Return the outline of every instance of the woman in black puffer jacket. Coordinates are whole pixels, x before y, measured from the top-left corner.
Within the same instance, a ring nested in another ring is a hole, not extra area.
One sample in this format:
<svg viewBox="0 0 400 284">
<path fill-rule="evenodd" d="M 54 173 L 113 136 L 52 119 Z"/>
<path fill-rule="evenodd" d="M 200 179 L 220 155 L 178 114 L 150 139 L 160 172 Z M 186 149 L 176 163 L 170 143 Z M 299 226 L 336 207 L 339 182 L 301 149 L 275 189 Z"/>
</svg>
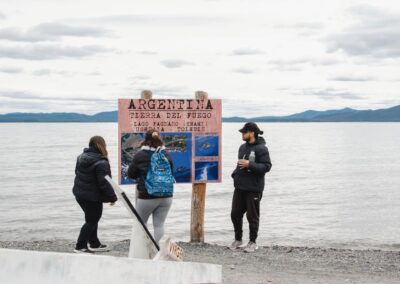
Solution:
<svg viewBox="0 0 400 284">
<path fill-rule="evenodd" d="M 108 174 L 111 178 L 111 172 L 105 140 L 99 136 L 93 136 L 89 142 L 89 148 L 85 148 L 82 154 L 78 155 L 75 171 L 75 177 L 73 189 L 73 193 L 78 203 L 84 212 L 85 216 L 85 223 L 82 227 L 80 232 L 74 252 L 81 253 L 88 253 L 96 251 L 107 251 L 108 247 L 100 242 L 97 235 L 98 223 L 102 215 L 103 203 L 110 203 L 112 206 L 117 200 L 115 193 L 111 186 L 104 177 Z"/>
</svg>

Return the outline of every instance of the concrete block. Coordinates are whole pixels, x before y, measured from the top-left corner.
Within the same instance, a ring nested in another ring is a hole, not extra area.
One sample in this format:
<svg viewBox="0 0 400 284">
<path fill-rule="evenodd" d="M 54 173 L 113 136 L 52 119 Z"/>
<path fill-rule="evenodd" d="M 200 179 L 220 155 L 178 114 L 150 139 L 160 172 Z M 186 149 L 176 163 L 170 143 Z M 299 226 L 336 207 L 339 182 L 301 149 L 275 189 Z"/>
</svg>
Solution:
<svg viewBox="0 0 400 284">
<path fill-rule="evenodd" d="M 159 284 L 200 283 L 222 283 L 222 268 L 220 265 L 200 263 L 164 261 L 158 261 L 97 255 L 88 255 L 64 253 L 29 251 L 20 250 L 0 249 L 0 283 L 15 284 L 108 284 L 112 283 L 115 284 Z"/>
</svg>

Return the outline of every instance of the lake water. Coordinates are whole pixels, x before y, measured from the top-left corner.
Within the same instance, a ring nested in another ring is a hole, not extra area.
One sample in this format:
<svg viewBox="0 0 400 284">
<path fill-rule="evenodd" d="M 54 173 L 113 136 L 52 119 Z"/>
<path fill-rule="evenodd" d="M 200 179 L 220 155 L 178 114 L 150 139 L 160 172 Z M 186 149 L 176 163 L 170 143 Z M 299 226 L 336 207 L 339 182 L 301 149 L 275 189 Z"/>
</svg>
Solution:
<svg viewBox="0 0 400 284">
<path fill-rule="evenodd" d="M 266 177 L 266 187 L 261 204 L 261 217 L 258 243 L 264 245 L 289 245 L 363 248 L 400 249 L 400 123 L 264 123 L 259 126 L 264 130 L 273 165 L 272 170 Z M 56 238 L 75 240 L 83 220 L 83 215 L 71 192 L 74 176 L 75 159 L 92 135 L 103 135 L 108 143 L 113 174 L 117 178 L 117 123 L 85 124 L 58 124 L 0 124 L 0 161 L 1 173 L 0 240 L 46 240 Z M 208 184 L 207 189 L 205 223 L 205 238 L 208 243 L 228 244 L 233 238 L 233 231 L 230 219 L 230 210 L 233 187 L 230 175 L 235 166 L 238 147 L 242 143 L 239 129 L 242 124 L 223 124 L 223 182 L 219 184 Z M 176 240 L 188 241 L 190 237 L 191 184 L 176 185 L 174 202 L 166 223 L 166 233 Z M 130 238 L 130 220 L 126 210 L 120 203 L 113 207 L 105 206 L 99 232 L 102 240 L 121 240 Z M 133 186 L 123 186 L 133 201 L 134 195 Z M 248 235 L 247 220 L 244 224 L 246 240 Z"/>
</svg>

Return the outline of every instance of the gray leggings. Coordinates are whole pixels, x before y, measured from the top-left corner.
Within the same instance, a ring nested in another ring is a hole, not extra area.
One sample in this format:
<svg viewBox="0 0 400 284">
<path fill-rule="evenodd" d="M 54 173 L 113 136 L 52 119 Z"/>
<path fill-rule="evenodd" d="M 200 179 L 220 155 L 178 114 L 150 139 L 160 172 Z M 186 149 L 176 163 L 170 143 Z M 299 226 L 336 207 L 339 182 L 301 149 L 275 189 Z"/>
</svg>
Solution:
<svg viewBox="0 0 400 284">
<path fill-rule="evenodd" d="M 152 214 L 153 218 L 154 236 L 155 242 L 156 240 L 157 244 L 164 234 L 164 224 L 168 213 L 172 203 L 172 197 L 168 198 L 146 199 L 137 199 L 136 204 L 136 209 L 138 213 L 146 225 L 150 215 Z"/>
</svg>

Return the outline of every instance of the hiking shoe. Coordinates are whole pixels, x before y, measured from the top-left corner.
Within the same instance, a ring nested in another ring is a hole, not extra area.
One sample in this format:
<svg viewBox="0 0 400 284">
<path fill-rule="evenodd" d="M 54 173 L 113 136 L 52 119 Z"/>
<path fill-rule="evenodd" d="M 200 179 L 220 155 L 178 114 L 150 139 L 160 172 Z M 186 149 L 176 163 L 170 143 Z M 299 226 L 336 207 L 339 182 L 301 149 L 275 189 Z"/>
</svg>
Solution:
<svg viewBox="0 0 400 284">
<path fill-rule="evenodd" d="M 101 244 L 100 246 L 96 247 L 92 247 L 89 245 L 88 249 L 92 252 L 105 252 L 110 251 L 110 250 L 107 245 L 105 245 Z"/>
<path fill-rule="evenodd" d="M 229 249 L 234 250 L 238 249 L 239 247 L 243 245 L 243 243 L 240 239 L 240 242 L 239 240 L 235 240 L 230 244 L 232 245 L 228 246 Z"/>
<path fill-rule="evenodd" d="M 74 253 L 87 254 L 92 254 L 94 253 L 87 248 L 83 248 L 81 249 L 74 249 L 73 253 L 74 251 Z"/>
<path fill-rule="evenodd" d="M 245 248 L 244 247 L 244 252 L 251 253 L 256 251 L 257 249 L 258 251 L 258 245 L 256 243 L 249 241 Z"/>
</svg>

